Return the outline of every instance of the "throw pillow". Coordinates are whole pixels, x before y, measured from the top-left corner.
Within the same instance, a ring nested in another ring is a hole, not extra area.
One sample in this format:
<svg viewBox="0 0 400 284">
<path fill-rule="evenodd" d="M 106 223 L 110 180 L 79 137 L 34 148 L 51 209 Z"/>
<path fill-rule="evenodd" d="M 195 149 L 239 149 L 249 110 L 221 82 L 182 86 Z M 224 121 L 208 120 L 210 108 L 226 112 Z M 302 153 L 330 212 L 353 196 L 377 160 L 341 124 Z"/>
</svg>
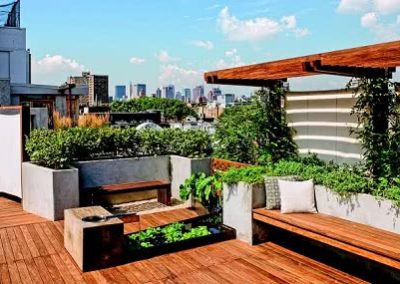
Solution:
<svg viewBox="0 0 400 284">
<path fill-rule="evenodd" d="M 315 198 L 314 185 L 312 180 L 300 182 L 287 181 L 283 180 L 278 180 L 279 187 L 281 200 L 281 213 L 296 213 L 294 212 L 302 213 L 316 213 L 317 211 L 315 205 Z"/>
</svg>

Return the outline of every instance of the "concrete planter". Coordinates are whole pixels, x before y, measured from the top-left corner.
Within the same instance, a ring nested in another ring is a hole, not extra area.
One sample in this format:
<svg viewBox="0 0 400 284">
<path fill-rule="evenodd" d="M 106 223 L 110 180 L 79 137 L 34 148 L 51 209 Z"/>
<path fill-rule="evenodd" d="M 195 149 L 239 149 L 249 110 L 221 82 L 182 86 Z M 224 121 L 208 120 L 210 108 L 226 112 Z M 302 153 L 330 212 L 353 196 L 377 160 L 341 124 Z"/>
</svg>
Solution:
<svg viewBox="0 0 400 284">
<path fill-rule="evenodd" d="M 265 199 L 265 188 L 264 183 L 250 185 L 241 181 L 240 183 L 232 185 L 223 184 L 223 223 L 235 229 L 237 234 L 237 238 L 250 244 L 253 244 L 253 235 L 256 234 L 257 228 L 256 224 L 253 223 L 252 216 L 252 210 L 256 208 L 265 207 L 266 200 Z"/>
<path fill-rule="evenodd" d="M 400 234 L 400 209 L 394 206 L 393 202 L 389 200 L 379 199 L 371 195 L 363 194 L 356 194 L 349 197 L 343 197 L 323 186 L 319 186 L 315 186 L 316 202 L 318 212 L 329 215 L 378 228 Z"/>
<path fill-rule="evenodd" d="M 187 178 L 196 173 L 203 172 L 207 174 L 211 174 L 211 158 L 195 159 L 172 155 L 170 158 L 171 168 L 172 195 L 173 198 L 180 200 L 179 193 L 179 187 L 184 183 Z M 193 207 L 194 203 L 193 199 L 190 199 L 187 204 L 188 206 Z"/>
<path fill-rule="evenodd" d="M 63 170 L 55 170 L 43 167 L 30 163 L 22 163 L 22 204 L 24 210 L 33 213 L 50 220 L 59 220 L 64 218 L 64 209 L 79 207 L 79 183 L 78 170 L 74 168 Z"/>
</svg>

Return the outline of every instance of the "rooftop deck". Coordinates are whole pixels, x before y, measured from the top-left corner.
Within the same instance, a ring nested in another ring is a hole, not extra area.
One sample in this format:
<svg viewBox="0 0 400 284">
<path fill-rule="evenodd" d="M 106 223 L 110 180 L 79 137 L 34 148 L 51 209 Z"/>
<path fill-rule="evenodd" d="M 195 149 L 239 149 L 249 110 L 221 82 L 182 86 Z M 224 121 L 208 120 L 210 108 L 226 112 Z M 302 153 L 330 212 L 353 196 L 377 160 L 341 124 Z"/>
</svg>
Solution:
<svg viewBox="0 0 400 284">
<path fill-rule="evenodd" d="M 22 210 L 20 204 L 0 197 L 0 283 L 156 283 L 333 283 L 364 283 L 363 281 L 333 268 L 288 250 L 276 244 L 268 243 L 252 247 L 236 240 L 230 241 L 157 257 L 112 268 L 86 273 L 81 273 L 63 246 L 63 222 L 50 222 Z M 159 225 L 196 216 L 196 212 L 184 209 L 179 210 L 142 216 L 140 224 L 129 224 L 125 231 L 133 231 L 150 226 Z"/>
</svg>

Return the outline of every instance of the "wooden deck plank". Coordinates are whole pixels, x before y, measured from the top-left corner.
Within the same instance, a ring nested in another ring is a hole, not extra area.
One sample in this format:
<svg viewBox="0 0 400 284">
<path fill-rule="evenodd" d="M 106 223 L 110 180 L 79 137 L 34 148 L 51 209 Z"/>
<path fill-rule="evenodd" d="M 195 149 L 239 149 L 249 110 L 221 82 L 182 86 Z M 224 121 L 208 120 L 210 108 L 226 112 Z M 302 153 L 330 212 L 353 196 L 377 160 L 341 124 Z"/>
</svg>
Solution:
<svg viewBox="0 0 400 284">
<path fill-rule="evenodd" d="M 8 201 L 0 198 L 0 214 L 10 209 L 6 217 L 9 223 L 6 227 L 0 228 L 0 283 L 151 283 L 249 283 L 302 283 L 306 282 L 321 283 L 321 279 L 328 283 L 332 280 L 342 283 L 363 283 L 360 279 L 292 252 L 283 250 L 278 245 L 266 244 L 253 247 L 236 240 L 229 241 L 174 253 L 111 268 L 85 273 L 81 272 L 63 246 L 63 221 L 56 222 L 44 221 L 30 214 L 21 214 L 22 209 L 20 204 Z M 131 224 L 131 228 L 144 228 L 148 226 L 156 226 L 197 216 L 195 211 L 183 209 L 173 211 L 156 213 L 148 215 L 141 215 L 140 224 Z M 13 226 L 12 222 L 13 216 L 16 222 Z"/>
</svg>

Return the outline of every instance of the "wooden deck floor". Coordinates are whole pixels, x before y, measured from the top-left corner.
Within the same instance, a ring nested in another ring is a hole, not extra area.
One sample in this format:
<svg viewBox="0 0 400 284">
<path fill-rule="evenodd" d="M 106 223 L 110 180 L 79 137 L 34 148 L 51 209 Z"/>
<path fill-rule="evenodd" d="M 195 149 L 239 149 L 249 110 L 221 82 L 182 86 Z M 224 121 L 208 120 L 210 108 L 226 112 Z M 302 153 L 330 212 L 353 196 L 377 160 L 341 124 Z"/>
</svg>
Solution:
<svg viewBox="0 0 400 284">
<path fill-rule="evenodd" d="M 161 256 L 116 267 L 87 273 L 81 273 L 63 246 L 63 222 L 48 222 L 36 216 L 23 212 L 19 204 L 2 198 L 0 202 L 0 283 L 7 283 L 363 283 L 361 280 L 318 262 L 285 249 L 273 243 L 269 243 L 252 247 L 236 240 L 221 243 Z M 173 212 L 151 214 L 142 218 L 142 224 L 132 224 L 128 230 L 132 231 L 149 226 L 156 225 L 194 216 L 195 212 L 187 210 L 181 210 Z"/>
</svg>

